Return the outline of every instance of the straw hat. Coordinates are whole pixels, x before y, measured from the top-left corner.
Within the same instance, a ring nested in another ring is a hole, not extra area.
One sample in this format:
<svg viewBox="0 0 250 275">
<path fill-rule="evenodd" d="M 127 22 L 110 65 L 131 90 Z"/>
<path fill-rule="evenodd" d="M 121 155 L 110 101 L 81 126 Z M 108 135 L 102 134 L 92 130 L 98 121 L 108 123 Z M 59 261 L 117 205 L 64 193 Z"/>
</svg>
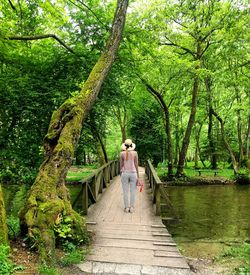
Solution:
<svg viewBox="0 0 250 275">
<path fill-rule="evenodd" d="M 134 150 L 136 146 L 132 141 L 131 139 L 126 139 L 125 141 L 121 146 L 122 150 L 126 151 L 125 150 L 131 151 Z"/>
</svg>

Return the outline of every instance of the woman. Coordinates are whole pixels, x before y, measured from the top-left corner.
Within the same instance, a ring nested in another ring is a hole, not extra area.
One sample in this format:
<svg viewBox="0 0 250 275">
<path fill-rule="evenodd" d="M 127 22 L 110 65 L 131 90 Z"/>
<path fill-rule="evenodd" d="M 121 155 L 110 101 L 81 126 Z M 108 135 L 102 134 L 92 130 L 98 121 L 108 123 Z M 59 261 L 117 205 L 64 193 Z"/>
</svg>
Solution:
<svg viewBox="0 0 250 275">
<path fill-rule="evenodd" d="M 126 139 L 122 146 L 121 146 L 123 151 L 120 154 L 120 167 L 121 179 L 123 191 L 124 206 L 125 206 L 124 210 L 127 214 L 128 212 L 133 213 L 134 211 L 135 196 L 136 186 L 137 179 L 139 178 L 138 161 L 138 155 L 136 151 L 134 151 L 135 147 L 135 145 L 132 141 L 131 139 Z M 130 190 L 130 204 L 129 201 L 128 196 L 129 192 L 129 188 Z"/>
</svg>

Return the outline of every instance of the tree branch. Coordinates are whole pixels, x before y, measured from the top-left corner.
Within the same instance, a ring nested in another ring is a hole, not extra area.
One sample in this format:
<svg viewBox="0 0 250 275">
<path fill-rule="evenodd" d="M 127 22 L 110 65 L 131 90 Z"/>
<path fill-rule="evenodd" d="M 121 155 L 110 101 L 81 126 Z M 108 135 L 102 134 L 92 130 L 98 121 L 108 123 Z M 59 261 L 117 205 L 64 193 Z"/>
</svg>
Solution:
<svg viewBox="0 0 250 275">
<path fill-rule="evenodd" d="M 52 38 L 56 40 L 65 48 L 70 52 L 71 52 L 71 53 L 76 55 L 76 53 L 68 46 L 61 40 L 55 35 L 53 34 L 46 34 L 42 35 L 28 36 L 11 36 L 6 39 L 13 40 L 21 40 L 25 41 L 32 40 L 38 40 L 43 39 Z"/>
<path fill-rule="evenodd" d="M 17 9 L 16 8 L 11 1 L 12 0 L 8 0 L 9 3 L 12 9 L 17 13 Z"/>
<path fill-rule="evenodd" d="M 185 51 L 185 53 L 189 53 L 190 54 L 194 57 L 195 57 L 195 53 L 189 49 L 180 45 L 177 44 L 173 42 L 167 37 L 165 38 L 170 42 L 168 43 L 161 43 L 161 45 L 173 46 L 181 49 Z"/>
<path fill-rule="evenodd" d="M 80 0 L 77 0 L 77 2 L 78 2 L 86 8 L 84 9 L 86 9 L 92 13 L 97 20 L 105 29 L 109 31 L 111 29 L 101 21 L 93 10 L 87 5 Z M 73 0 L 67 0 L 71 3 L 77 7 L 81 10 L 83 10 L 83 8 L 77 4 L 72 1 Z"/>
</svg>

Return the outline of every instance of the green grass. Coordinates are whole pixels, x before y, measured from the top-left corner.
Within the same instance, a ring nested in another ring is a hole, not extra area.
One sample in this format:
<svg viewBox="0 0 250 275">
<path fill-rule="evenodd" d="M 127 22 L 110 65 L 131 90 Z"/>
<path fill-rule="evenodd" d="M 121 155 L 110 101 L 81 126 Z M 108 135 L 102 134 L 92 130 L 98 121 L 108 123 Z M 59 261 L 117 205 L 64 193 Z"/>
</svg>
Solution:
<svg viewBox="0 0 250 275">
<path fill-rule="evenodd" d="M 60 273 L 56 267 L 50 267 L 45 264 L 42 264 L 38 267 L 38 271 L 40 275 L 60 275 Z"/>
<path fill-rule="evenodd" d="M 224 251 L 221 254 L 216 260 L 220 262 L 229 261 L 239 261 L 241 264 L 234 270 L 233 274 L 242 275 L 246 275 L 250 274 L 250 244 L 246 243 L 239 245 L 235 245 Z"/>
<path fill-rule="evenodd" d="M 66 178 L 66 181 L 78 181 L 85 178 L 91 174 L 92 173 L 91 171 L 77 172 L 69 171 Z"/>
<path fill-rule="evenodd" d="M 66 179 L 67 182 L 74 181 L 78 181 L 87 177 L 96 169 L 98 168 L 96 164 L 92 164 L 94 165 L 78 166 L 72 166 L 68 172 Z"/>
<path fill-rule="evenodd" d="M 233 169 L 227 168 L 228 164 L 226 163 L 218 163 L 218 170 L 217 168 L 218 173 L 217 176 L 219 177 L 223 177 L 227 179 L 233 179 L 234 177 L 234 173 Z M 186 176 L 191 178 L 199 176 L 198 170 L 194 168 L 194 162 L 188 162 L 187 164 L 186 162 L 186 167 L 184 168 L 184 172 Z M 167 167 L 166 163 L 159 163 L 156 169 L 157 173 L 160 178 L 165 178 L 167 175 Z M 200 169 L 200 170 L 204 170 L 204 172 L 202 172 L 202 176 L 205 177 L 209 177 L 214 176 L 214 170 L 207 168 L 204 168 L 201 162 L 199 162 L 198 165 Z M 242 169 L 241 168 L 240 173 L 246 173 L 246 169 Z M 206 167 L 209 167 L 210 162 L 206 161 L 206 163 L 205 161 Z M 174 174 L 176 171 L 176 169 L 174 169 Z"/>
<path fill-rule="evenodd" d="M 63 266 L 70 266 L 76 264 L 78 264 L 85 259 L 85 251 L 78 249 L 75 250 L 68 253 L 60 260 L 60 264 Z"/>
<path fill-rule="evenodd" d="M 75 244 L 71 242 L 66 240 L 63 244 L 63 249 L 65 253 L 66 253 L 64 257 L 60 259 L 60 265 L 64 267 L 66 266 L 70 266 L 76 264 L 77 264 L 84 260 L 86 255 L 88 251 L 87 248 L 80 248 Z"/>
</svg>

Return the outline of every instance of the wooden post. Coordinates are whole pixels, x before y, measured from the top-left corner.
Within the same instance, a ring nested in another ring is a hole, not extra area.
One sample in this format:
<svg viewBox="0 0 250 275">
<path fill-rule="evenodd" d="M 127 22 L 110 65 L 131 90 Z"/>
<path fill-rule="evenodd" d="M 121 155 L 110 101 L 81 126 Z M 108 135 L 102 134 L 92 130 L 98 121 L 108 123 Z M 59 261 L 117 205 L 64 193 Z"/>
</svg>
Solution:
<svg viewBox="0 0 250 275">
<path fill-rule="evenodd" d="M 88 184 L 86 181 L 82 186 L 82 206 L 83 214 L 86 215 L 87 215 L 88 211 Z"/>
<path fill-rule="evenodd" d="M 159 216 L 161 215 L 161 198 L 160 189 L 160 185 L 156 183 L 155 186 L 155 195 L 156 211 L 156 215 Z"/>
</svg>

